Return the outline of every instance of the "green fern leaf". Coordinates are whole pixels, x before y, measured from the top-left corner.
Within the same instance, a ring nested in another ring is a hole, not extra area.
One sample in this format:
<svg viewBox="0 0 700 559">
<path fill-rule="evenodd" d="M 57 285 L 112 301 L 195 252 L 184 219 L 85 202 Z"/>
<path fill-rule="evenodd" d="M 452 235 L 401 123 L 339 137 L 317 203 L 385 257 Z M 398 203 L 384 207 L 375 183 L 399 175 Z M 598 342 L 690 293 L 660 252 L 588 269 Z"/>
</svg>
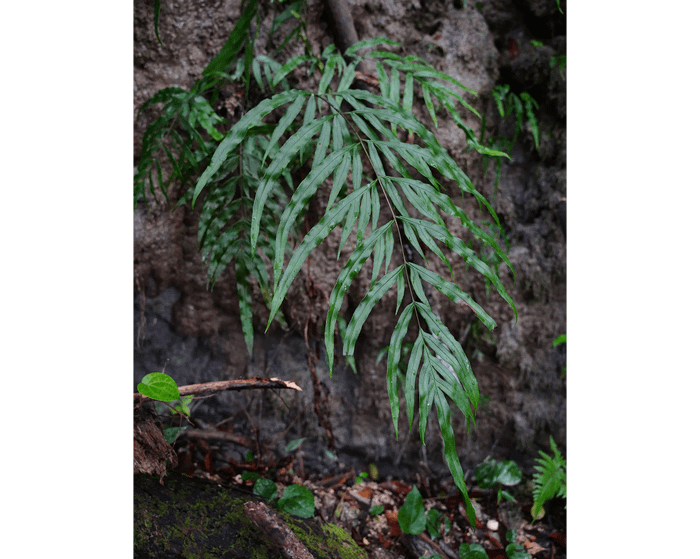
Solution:
<svg viewBox="0 0 700 559">
<path fill-rule="evenodd" d="M 269 194 L 281 175 L 288 167 L 292 159 L 306 147 L 309 141 L 323 126 L 331 117 L 322 117 L 303 126 L 287 140 L 273 160 L 269 164 L 264 177 L 257 190 L 253 207 L 251 226 L 251 254 L 254 253 L 258 238 L 261 218 L 265 209 L 265 205 Z"/>
<path fill-rule="evenodd" d="M 437 391 L 434 381 L 434 373 L 432 369 L 432 363 L 428 360 L 424 360 L 418 377 L 419 381 L 419 399 L 418 403 L 419 415 L 419 434 L 423 445 L 425 445 L 425 431 L 427 427 L 427 422 L 430 410 L 433 405 L 435 395 Z"/>
<path fill-rule="evenodd" d="M 353 204 L 349 212 L 342 231 L 338 249 L 337 259 L 339 259 L 343 249 L 357 221 L 359 215 L 361 199 L 357 199 Z M 369 183 L 373 186 L 375 183 Z"/>
<path fill-rule="evenodd" d="M 447 281 L 437 274 L 427 269 L 412 263 L 408 263 L 409 269 L 416 272 L 420 278 L 448 297 L 455 303 L 459 305 L 466 305 L 473 310 L 484 325 L 491 331 L 496 327 L 496 322 L 466 293 L 459 288 L 456 284 Z"/>
<path fill-rule="evenodd" d="M 240 266 L 237 270 L 236 278 L 239 307 L 241 322 L 245 341 L 249 356 L 253 358 L 253 342 L 254 338 L 253 323 L 252 300 L 252 291 L 248 279 L 249 270 L 244 266 Z"/>
<path fill-rule="evenodd" d="M 360 41 L 356 43 L 347 49 L 346 48 L 345 55 L 346 57 L 350 57 L 355 55 L 357 51 L 365 49 L 372 48 L 382 44 L 394 46 L 400 46 L 400 44 L 396 42 L 390 40 L 383 36 L 377 38 Z"/>
<path fill-rule="evenodd" d="M 435 110 L 433 102 L 432 102 L 430 90 L 426 83 L 422 83 L 422 90 L 425 104 L 427 109 L 436 128 L 438 127 L 438 124 Z"/>
<path fill-rule="evenodd" d="M 376 281 L 379 276 L 379 273 L 381 269 L 381 266 L 384 260 L 385 248 L 385 238 L 384 233 L 377 241 L 374 251 L 372 269 L 371 284 L 370 282 L 371 287 Z M 376 231 L 376 225 L 373 225 L 372 229 Z M 372 189 L 373 194 L 378 189 Z"/>
<path fill-rule="evenodd" d="M 357 153 L 357 144 L 350 146 L 349 152 L 345 152 L 342 160 L 334 172 L 334 179 L 333 186 L 330 193 L 327 206 L 327 210 L 332 207 L 336 199 L 346 182 L 354 154 Z M 337 149 L 339 150 L 343 148 L 342 147 Z"/>
<path fill-rule="evenodd" d="M 417 228 L 421 228 L 434 238 L 444 243 L 452 250 L 463 258 L 466 264 L 473 267 L 490 281 L 492 282 L 500 296 L 510 305 L 517 317 L 517 312 L 513 301 L 505 289 L 502 283 L 494 271 L 490 267 L 477 257 L 474 251 L 468 248 L 466 244 L 458 237 L 453 236 L 447 229 L 426 221 L 401 216 L 399 219 L 403 222 L 405 228 L 413 226 Z M 494 241 L 479 229 L 480 233 L 496 244 Z M 475 229 L 479 228 L 472 224 Z M 499 247 L 499 252 L 502 253 Z"/>
<path fill-rule="evenodd" d="M 343 351 L 344 355 L 353 355 L 356 342 L 362 327 L 365 321 L 372 309 L 397 280 L 397 276 L 403 271 L 403 267 L 399 266 L 384 276 L 373 286 L 358 305 L 348 326 L 347 333 L 344 343 Z"/>
<path fill-rule="evenodd" d="M 292 104 L 288 108 L 284 115 L 280 120 L 269 141 L 268 147 L 263 157 L 263 161 L 265 161 L 273 148 L 276 148 L 279 140 L 287 130 L 299 113 L 306 100 L 305 96 L 298 96 Z"/>
<path fill-rule="evenodd" d="M 438 420 L 441 430 L 444 442 L 444 455 L 456 485 L 463 495 L 464 499 L 465 510 L 469 521 L 472 526 L 476 526 L 475 511 L 467 494 L 467 488 L 464 479 L 464 474 L 457 453 L 453 430 L 451 424 L 450 410 L 449 405 L 440 391 L 436 391 L 434 399 L 438 416 Z"/>
<path fill-rule="evenodd" d="M 352 146 L 333 153 L 320 164 L 313 167 L 311 172 L 307 176 L 299 185 L 281 217 L 275 243 L 274 278 L 274 283 L 276 287 L 282 274 L 282 268 L 290 231 L 298 216 L 305 207 L 309 200 L 317 191 L 320 185 L 338 166 L 344 158 L 352 150 Z"/>
<path fill-rule="evenodd" d="M 424 342 L 422 330 L 419 330 L 418 336 L 412 347 L 405 378 L 405 387 L 404 392 L 409 426 L 413 424 L 413 420 L 415 401 L 415 383 L 419 366 L 424 354 Z M 413 305 L 408 305 L 407 308 L 410 307 L 413 309 Z M 398 367 L 398 360 L 395 365 Z"/>
<path fill-rule="evenodd" d="M 247 112 L 233 127 L 226 135 L 219 145 L 214 153 L 210 164 L 198 180 L 195 186 L 192 203 L 193 208 L 200 193 L 223 164 L 229 155 L 247 136 L 250 128 L 260 124 L 263 118 L 275 109 L 296 99 L 299 95 L 306 96 L 311 94 L 307 92 L 293 90 L 283 92 L 263 101 L 253 109 Z"/>
<path fill-rule="evenodd" d="M 287 75 L 300 65 L 314 60 L 314 58 L 304 55 L 300 55 L 292 58 L 279 67 L 272 81 L 272 88 L 276 87 Z"/>
<path fill-rule="evenodd" d="M 375 246 L 383 236 L 392 223 L 387 223 L 368 237 L 364 242 L 359 244 L 341 271 L 329 298 L 329 307 L 325 327 L 325 342 L 327 359 L 330 373 L 332 376 L 334 355 L 334 336 L 335 326 L 344 297 L 352 282 L 372 252 Z M 347 330 L 344 338 L 347 339 Z"/>
<path fill-rule="evenodd" d="M 416 307 L 426 322 L 432 333 L 436 335 L 441 343 L 449 350 L 451 357 L 445 358 L 454 370 L 475 410 L 478 406 L 479 397 L 478 384 L 472 370 L 468 360 L 462 348 L 442 322 L 435 316 L 429 306 L 421 303 L 416 303 Z M 466 414 L 467 418 L 473 420 L 473 416 Z"/>
<path fill-rule="evenodd" d="M 314 248 L 319 245 L 346 216 L 353 206 L 368 189 L 370 185 L 366 186 L 354 192 L 339 202 L 310 230 L 292 256 L 279 282 L 276 286 L 271 306 L 271 312 L 267 327 L 268 328 L 280 307 L 293 280 L 300 270 L 303 263 Z"/>
<path fill-rule="evenodd" d="M 556 496 L 566 498 L 566 461 L 561 455 L 553 439 L 550 435 L 550 444 L 555 456 L 550 456 L 540 450 L 541 458 L 536 459 L 535 474 L 533 477 L 534 486 L 532 514 L 533 520 L 537 518 L 545 502 Z"/>
<path fill-rule="evenodd" d="M 225 72 L 232 63 L 245 41 L 250 40 L 249 27 L 257 11 L 258 3 L 256 0 L 249 0 L 242 6 L 241 13 L 235 26 L 221 50 L 208 65 L 203 72 L 203 77 L 216 72 Z"/>
<path fill-rule="evenodd" d="M 409 304 L 403 311 L 398 320 L 391 338 L 388 352 L 387 373 L 387 385 L 390 402 L 392 419 L 395 429 L 397 440 L 399 436 L 398 424 L 399 412 L 398 378 L 399 364 L 402 353 L 401 349 L 403 345 L 403 341 L 406 335 L 413 310 L 413 304 Z M 398 266 L 399 273 L 398 277 L 403 277 L 403 266 Z M 408 406 L 408 396 L 409 392 L 406 392 L 407 404 Z M 408 422 L 412 422 L 412 406 L 411 409 L 411 418 Z"/>
<path fill-rule="evenodd" d="M 331 81 L 335 72 L 336 65 L 339 57 L 337 55 L 328 59 L 325 65 L 323 74 L 319 83 L 318 90 L 318 95 L 323 95 L 330 84 Z"/>
</svg>

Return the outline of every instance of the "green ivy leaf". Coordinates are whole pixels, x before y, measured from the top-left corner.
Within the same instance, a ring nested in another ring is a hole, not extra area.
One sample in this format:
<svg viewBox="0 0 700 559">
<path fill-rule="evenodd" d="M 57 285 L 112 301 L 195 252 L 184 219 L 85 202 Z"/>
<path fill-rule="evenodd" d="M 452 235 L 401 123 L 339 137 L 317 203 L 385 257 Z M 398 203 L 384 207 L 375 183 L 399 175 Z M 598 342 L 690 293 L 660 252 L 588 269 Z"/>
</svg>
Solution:
<svg viewBox="0 0 700 559">
<path fill-rule="evenodd" d="M 179 400 L 180 396 L 177 385 L 173 379 L 169 375 L 158 372 L 154 372 L 143 377 L 142 382 L 138 384 L 137 389 L 139 393 L 154 400 L 169 402 Z"/>
</svg>

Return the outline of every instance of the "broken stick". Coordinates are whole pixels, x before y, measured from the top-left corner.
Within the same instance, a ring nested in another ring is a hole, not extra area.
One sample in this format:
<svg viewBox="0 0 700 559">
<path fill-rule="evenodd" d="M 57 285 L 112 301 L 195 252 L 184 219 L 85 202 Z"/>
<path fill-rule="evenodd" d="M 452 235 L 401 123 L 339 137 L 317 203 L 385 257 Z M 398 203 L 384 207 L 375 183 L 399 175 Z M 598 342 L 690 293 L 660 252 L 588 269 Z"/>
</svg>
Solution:
<svg viewBox="0 0 700 559">
<path fill-rule="evenodd" d="M 258 388 L 286 388 L 301 391 L 301 388 L 294 382 L 281 380 L 277 378 L 271 378 L 267 379 L 256 377 L 249 379 L 239 379 L 224 381 L 220 381 L 190 385 L 178 387 L 180 396 L 195 395 L 209 395 L 219 393 L 228 390 L 238 390 Z M 134 393 L 134 400 L 137 404 L 151 399 L 139 393 Z"/>
</svg>

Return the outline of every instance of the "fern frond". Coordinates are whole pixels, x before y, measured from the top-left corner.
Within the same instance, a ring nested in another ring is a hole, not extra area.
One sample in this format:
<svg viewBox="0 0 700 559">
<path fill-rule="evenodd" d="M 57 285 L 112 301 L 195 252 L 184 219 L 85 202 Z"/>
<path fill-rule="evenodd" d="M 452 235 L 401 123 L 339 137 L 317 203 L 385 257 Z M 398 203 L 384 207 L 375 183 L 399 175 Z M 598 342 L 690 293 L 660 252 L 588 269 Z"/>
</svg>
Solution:
<svg viewBox="0 0 700 559">
<path fill-rule="evenodd" d="M 245 341 L 252 351 L 252 277 L 260 283 L 263 293 L 270 293 L 262 254 L 270 258 L 273 270 L 269 325 L 277 315 L 294 279 L 313 250 L 337 227 L 341 226 L 338 258 L 352 235 L 354 248 L 341 270 L 329 298 L 329 307 L 324 330 L 324 345 L 331 375 L 333 370 L 336 326 L 340 326 L 343 354 L 350 360 L 364 323 L 379 301 L 396 285 L 398 320 L 388 349 L 387 382 L 393 423 L 398 437 L 400 362 L 405 348 L 411 347 L 404 387 L 409 421 L 413 418 L 417 388 L 420 436 L 423 441 L 428 417 L 434 404 L 445 443 L 445 459 L 465 499 L 469 518 L 474 523 L 474 512 L 468 500 L 451 424 L 450 399 L 472 424 L 479 399 L 477 382 L 463 349 L 434 311 L 423 287 L 428 284 L 457 304 L 470 307 L 491 331 L 495 321 L 456 284 L 445 248 L 460 256 L 467 265 L 485 277 L 515 311 L 514 304 L 497 275 L 461 238 L 448 231 L 444 215 L 457 217 L 468 231 L 513 268 L 494 238 L 477 224 L 445 194 L 441 181 L 449 180 L 485 208 L 500 228 L 495 210 L 437 140 L 433 132 L 414 115 L 414 88 L 420 87 L 432 123 L 437 126 L 437 111 L 441 106 L 465 134 L 467 144 L 484 153 L 504 155 L 480 143 L 457 109 L 475 110 L 461 96 L 472 91 L 419 58 L 375 50 L 365 55 L 375 58 L 381 96 L 352 87 L 361 50 L 397 44 L 382 38 L 359 42 L 346 51 L 348 62 L 328 46 L 319 59 L 308 52 L 282 64 L 246 51 L 243 78 L 251 73 L 263 89 L 263 75 L 272 90 L 281 84 L 285 89 L 249 110 L 222 138 L 214 113 L 198 92 L 171 91 L 169 95 L 180 104 L 188 94 L 186 108 L 169 116 L 178 119 L 188 141 L 181 141 L 177 173 L 181 176 L 210 157 L 210 162 L 187 196 L 193 205 L 199 197 L 204 196 L 198 238 L 213 282 L 225 267 L 234 263 Z M 347 290 L 371 257 L 371 284 L 346 326 L 340 313 Z M 324 216 L 303 237 L 297 238 L 299 220 L 324 181 L 332 182 Z M 286 76 L 305 65 L 319 78 L 316 93 L 287 89 Z M 429 252 L 438 257 L 450 270 L 452 282 L 429 269 Z M 419 333 L 414 344 L 404 344 L 411 320 L 415 319 Z M 405 144 L 398 136 L 399 127 L 417 141 Z M 412 261 L 404 251 L 409 244 L 421 259 Z M 399 249 L 402 263 L 391 268 L 395 247 Z M 297 13 L 291 11 L 273 23 L 273 29 Z M 150 132 L 155 146 L 163 126 Z M 288 200 L 281 185 L 284 178 L 291 189 Z M 244 42 L 237 34 L 228 50 Z M 264 120 L 276 110 L 276 125 Z"/>
<path fill-rule="evenodd" d="M 562 456 L 557 447 L 552 437 L 550 435 L 550 445 L 554 454 L 550 456 L 540 450 L 541 458 L 536 459 L 535 472 L 533 477 L 534 489 L 533 496 L 534 502 L 531 513 L 533 517 L 533 522 L 537 518 L 543 508 L 545 502 L 556 496 L 566 498 L 566 461 Z"/>
</svg>

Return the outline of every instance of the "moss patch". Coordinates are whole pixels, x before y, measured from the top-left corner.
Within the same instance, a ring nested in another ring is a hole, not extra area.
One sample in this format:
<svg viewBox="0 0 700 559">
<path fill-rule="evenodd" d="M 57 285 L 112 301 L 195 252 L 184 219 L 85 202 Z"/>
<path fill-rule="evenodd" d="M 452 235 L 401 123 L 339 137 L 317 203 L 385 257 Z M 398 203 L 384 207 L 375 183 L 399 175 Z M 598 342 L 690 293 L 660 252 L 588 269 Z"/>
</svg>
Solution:
<svg viewBox="0 0 700 559">
<path fill-rule="evenodd" d="M 164 485 L 160 485 L 158 477 L 141 474 L 134 476 L 134 557 L 147 559 L 184 558 L 199 558 L 283 559 L 281 552 L 267 540 L 264 533 L 243 514 L 243 504 L 258 497 L 235 488 L 223 487 L 207 481 L 170 473 L 164 480 Z M 366 559 L 367 555 L 341 527 L 321 524 L 317 519 L 301 519 L 277 510 L 277 512 L 316 558 Z"/>
</svg>

